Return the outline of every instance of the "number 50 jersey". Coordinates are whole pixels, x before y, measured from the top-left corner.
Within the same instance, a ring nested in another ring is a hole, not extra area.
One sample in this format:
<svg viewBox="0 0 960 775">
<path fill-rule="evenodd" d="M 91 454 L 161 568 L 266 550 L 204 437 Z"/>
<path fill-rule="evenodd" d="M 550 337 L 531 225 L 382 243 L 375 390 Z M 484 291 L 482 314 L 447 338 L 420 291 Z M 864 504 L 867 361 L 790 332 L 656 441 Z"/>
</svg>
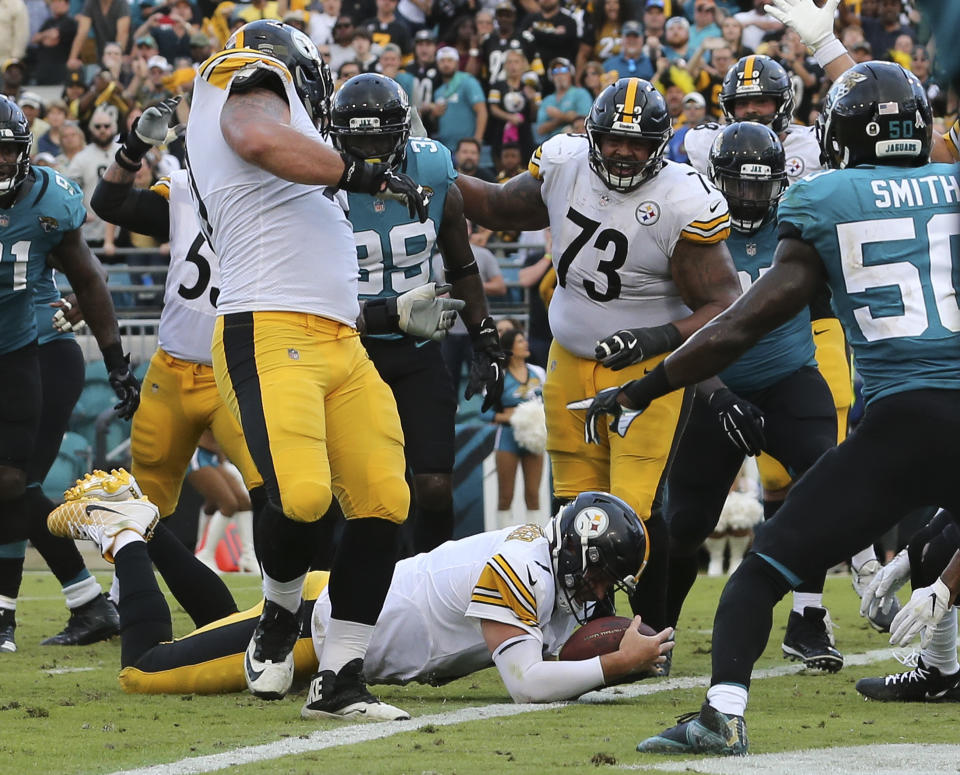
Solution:
<svg viewBox="0 0 960 775">
<path fill-rule="evenodd" d="M 721 193 L 697 171 L 686 165 L 667 161 L 659 173 L 635 190 L 625 194 L 608 189 L 589 166 L 587 137 L 580 135 L 559 135 L 547 141 L 534 153 L 528 170 L 543 183 L 540 193 L 548 209 L 553 241 L 553 260 L 559 283 L 549 308 L 549 324 L 558 343 L 578 357 L 593 359 L 596 342 L 620 329 L 661 325 L 691 314 L 672 279 L 670 259 L 680 238 L 707 245 L 725 240 L 730 229 L 727 205 Z"/>
</svg>

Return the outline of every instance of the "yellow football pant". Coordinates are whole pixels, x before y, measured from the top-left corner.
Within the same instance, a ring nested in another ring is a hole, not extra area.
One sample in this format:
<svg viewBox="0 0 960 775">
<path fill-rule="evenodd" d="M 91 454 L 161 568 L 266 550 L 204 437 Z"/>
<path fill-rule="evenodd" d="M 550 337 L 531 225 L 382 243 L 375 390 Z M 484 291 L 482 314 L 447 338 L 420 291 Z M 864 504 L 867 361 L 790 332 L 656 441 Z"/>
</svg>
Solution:
<svg viewBox="0 0 960 775">
<path fill-rule="evenodd" d="M 550 350 L 547 379 L 543 391 L 547 425 L 547 446 L 553 471 L 555 496 L 573 499 L 583 491 L 608 491 L 626 501 L 644 521 L 648 518 L 681 424 L 685 391 L 677 390 L 654 401 L 632 424 L 624 438 L 608 430 L 609 421 L 601 426 L 601 444 L 586 444 L 584 440 L 585 411 L 566 409 L 568 403 L 596 395 L 601 390 L 639 378 L 665 358 L 666 354 L 659 355 L 619 371 L 613 371 L 592 360 L 577 357 L 554 341 Z"/>
<path fill-rule="evenodd" d="M 153 355 L 142 385 L 140 404 L 132 422 L 131 436 L 132 472 L 145 493 L 165 517 L 173 513 L 178 502 L 183 479 L 202 432 L 210 427 L 222 451 L 240 471 L 249 490 L 264 483 L 249 453 L 239 424 L 224 403 L 217 388 L 212 367 L 175 358 L 159 348 Z"/>
<path fill-rule="evenodd" d="M 379 376 L 354 329 L 336 321 L 309 314 L 289 312 L 251 312 L 218 317 L 213 340 L 214 371 L 223 399 L 242 425 L 251 454 L 263 476 L 267 494 L 292 519 L 309 523 L 323 517 L 335 493 L 346 518 L 378 517 L 402 524 L 409 509 L 409 489 L 406 483 L 402 430 L 393 395 Z"/>
<path fill-rule="evenodd" d="M 853 402 L 853 384 L 850 364 L 847 356 L 845 336 L 840 322 L 835 318 L 823 318 L 811 322 L 816 350 L 815 355 L 820 373 L 824 378 L 833 396 L 837 413 L 838 445 L 846 438 L 848 415 Z M 782 490 L 790 485 L 792 478 L 779 461 L 767 454 L 762 454 L 756 458 L 762 487 L 768 491 Z"/>
</svg>

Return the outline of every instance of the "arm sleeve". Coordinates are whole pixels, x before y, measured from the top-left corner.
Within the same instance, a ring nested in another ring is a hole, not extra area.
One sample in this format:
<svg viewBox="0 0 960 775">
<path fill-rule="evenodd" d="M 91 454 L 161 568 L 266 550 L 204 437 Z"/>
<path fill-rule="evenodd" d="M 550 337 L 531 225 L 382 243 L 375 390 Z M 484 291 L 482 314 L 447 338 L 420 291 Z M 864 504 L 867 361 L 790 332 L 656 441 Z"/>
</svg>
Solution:
<svg viewBox="0 0 960 775">
<path fill-rule="evenodd" d="M 169 241 L 169 206 L 167 200 L 154 190 L 132 189 L 129 184 L 108 182 L 100 179 L 91 199 L 91 207 L 100 218 L 139 234 L 144 234 L 163 242 Z"/>
<path fill-rule="evenodd" d="M 604 685 L 603 673 L 599 657 L 576 661 L 543 661 L 540 642 L 529 636 L 518 636 L 502 642 L 493 652 L 493 660 L 508 691 L 515 702 L 522 703 L 549 702 L 575 698 L 587 692 Z"/>
</svg>

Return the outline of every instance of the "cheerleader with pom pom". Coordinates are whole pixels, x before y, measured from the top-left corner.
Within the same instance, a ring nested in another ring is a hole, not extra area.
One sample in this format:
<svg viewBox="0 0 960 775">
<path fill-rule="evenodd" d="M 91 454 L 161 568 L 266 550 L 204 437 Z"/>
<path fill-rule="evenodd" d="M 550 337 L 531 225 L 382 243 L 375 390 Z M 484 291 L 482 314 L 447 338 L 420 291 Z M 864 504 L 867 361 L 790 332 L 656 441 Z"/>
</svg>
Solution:
<svg viewBox="0 0 960 775">
<path fill-rule="evenodd" d="M 763 521 L 763 508 L 759 498 L 760 491 L 757 468 L 754 458 L 748 457 L 745 461 L 728 495 L 720 515 L 720 519 L 714 531 L 706 540 L 704 544 L 709 553 L 708 576 L 724 576 L 724 554 L 729 545 L 729 564 L 725 574 L 732 574 L 739 565 L 752 540 L 753 534 L 753 527 Z"/>
</svg>

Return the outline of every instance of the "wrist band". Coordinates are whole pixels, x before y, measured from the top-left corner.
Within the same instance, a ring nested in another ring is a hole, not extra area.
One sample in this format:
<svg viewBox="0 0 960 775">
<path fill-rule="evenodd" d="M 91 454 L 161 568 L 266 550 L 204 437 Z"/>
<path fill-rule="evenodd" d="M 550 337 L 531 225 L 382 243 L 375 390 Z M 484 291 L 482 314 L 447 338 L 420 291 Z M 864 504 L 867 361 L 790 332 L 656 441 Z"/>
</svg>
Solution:
<svg viewBox="0 0 960 775">
<path fill-rule="evenodd" d="M 142 160 L 135 163 L 127 159 L 122 152 L 123 150 L 123 146 L 116 151 L 114 159 L 118 166 L 127 171 L 135 173 L 141 169 L 142 165 Z"/>
<path fill-rule="evenodd" d="M 814 52 L 814 58 L 821 67 L 826 67 L 826 65 L 842 55 L 848 53 L 843 44 L 833 35 L 832 39 L 818 47 Z"/>
</svg>

